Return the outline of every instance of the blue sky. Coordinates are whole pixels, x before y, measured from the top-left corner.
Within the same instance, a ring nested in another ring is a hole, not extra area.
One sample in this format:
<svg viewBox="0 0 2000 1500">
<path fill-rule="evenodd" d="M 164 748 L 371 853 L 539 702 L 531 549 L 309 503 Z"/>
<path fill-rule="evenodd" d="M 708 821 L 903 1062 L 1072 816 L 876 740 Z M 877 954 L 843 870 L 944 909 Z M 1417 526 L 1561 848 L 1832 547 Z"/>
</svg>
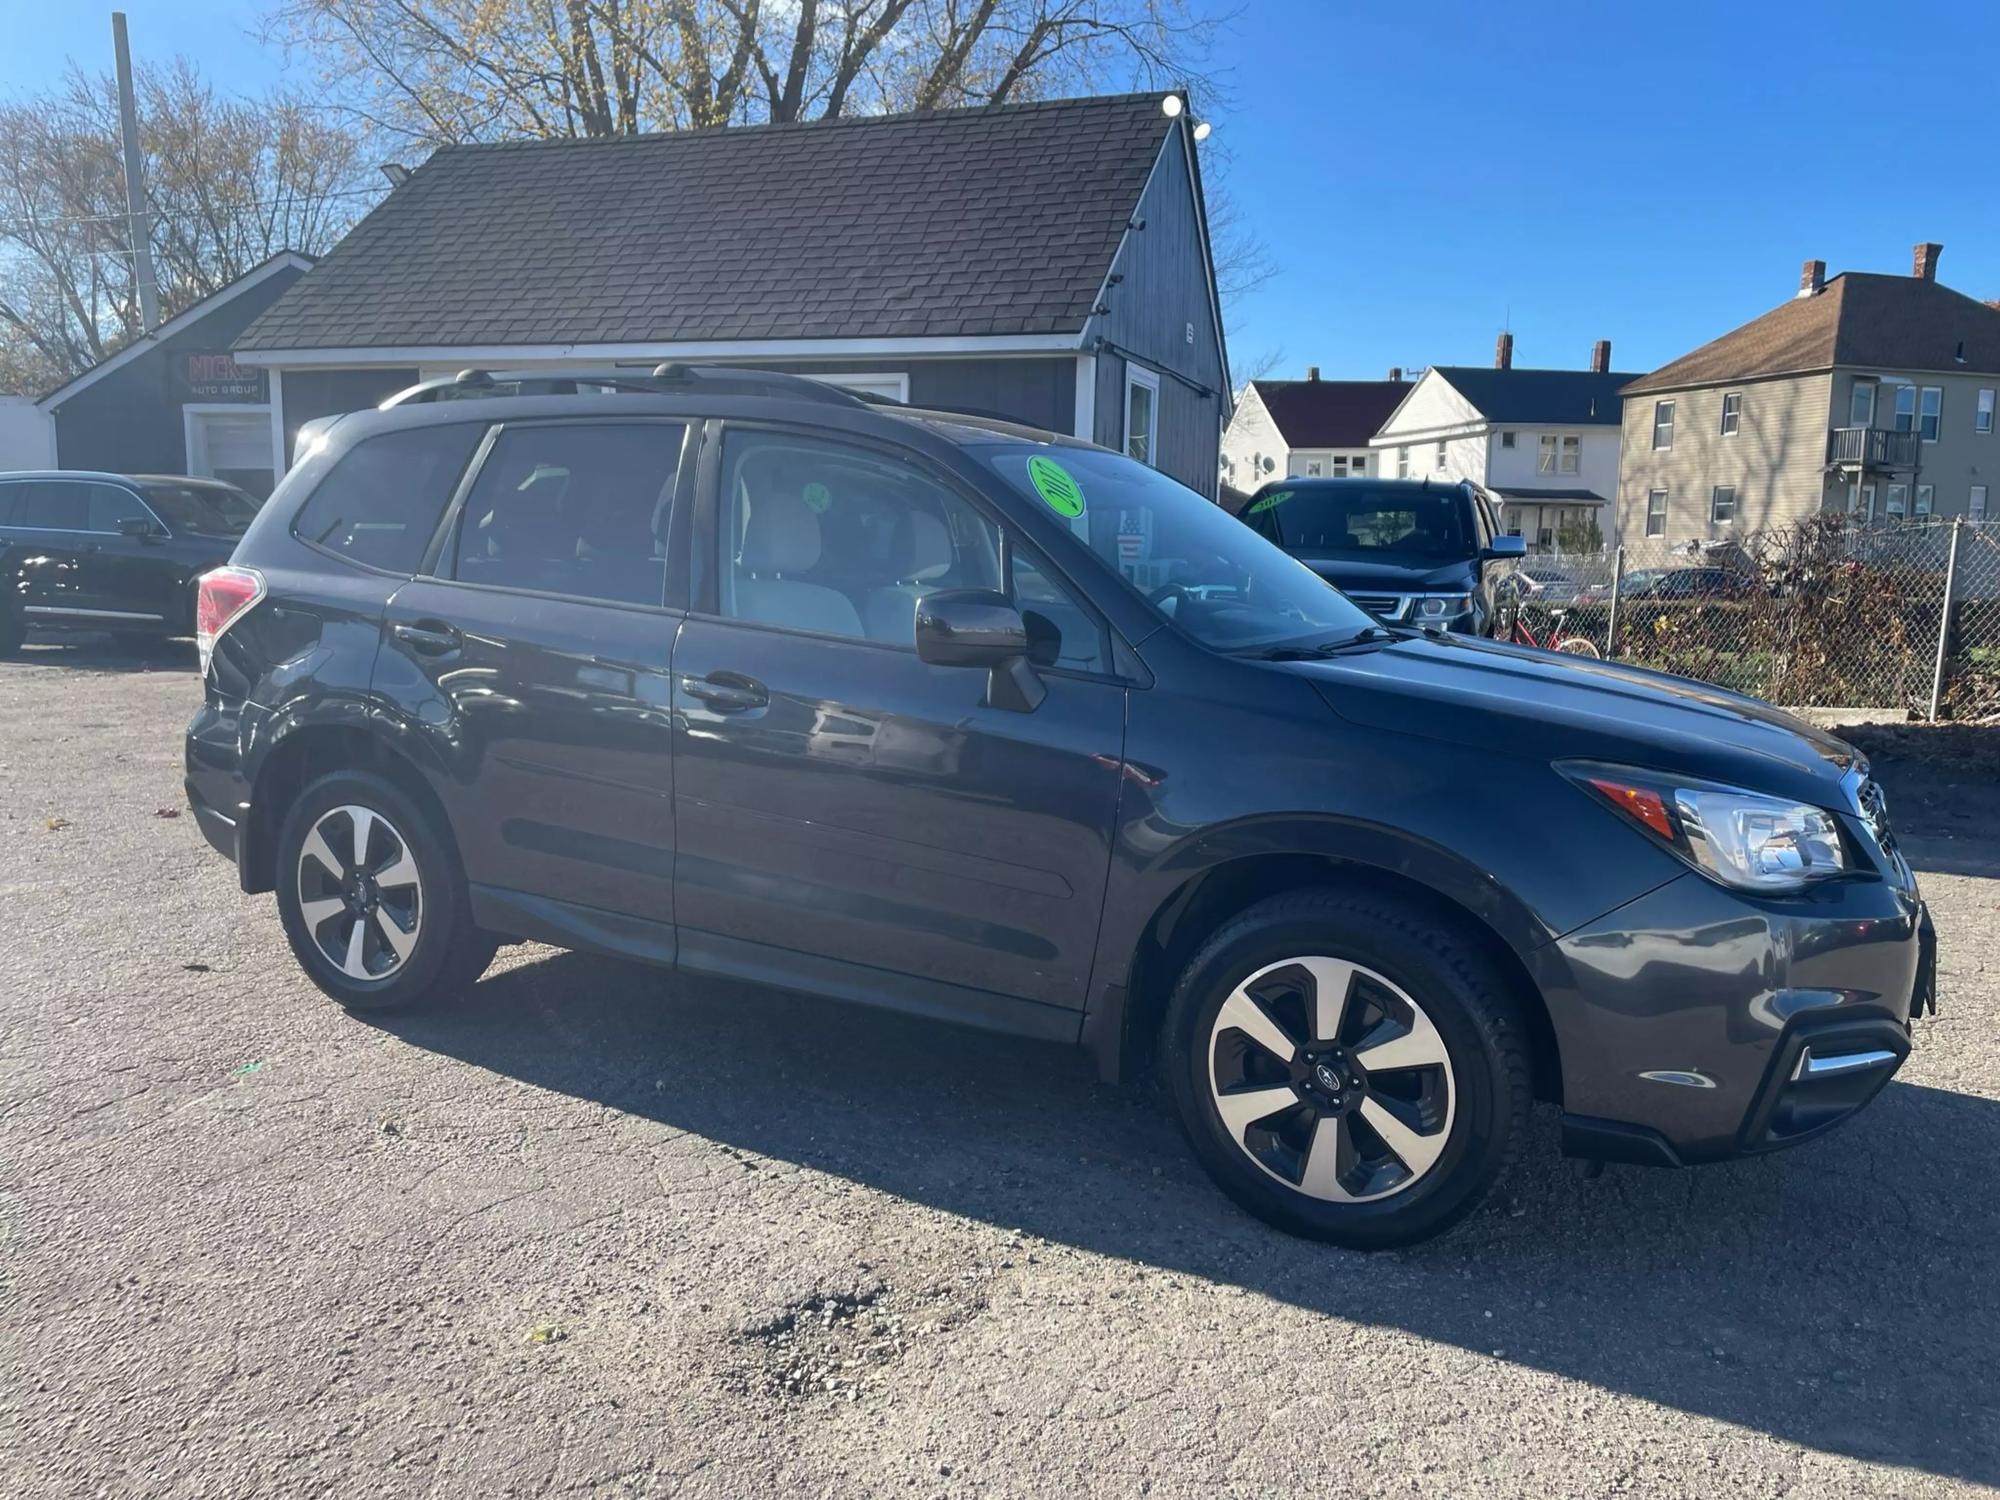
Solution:
<svg viewBox="0 0 2000 1500">
<path fill-rule="evenodd" d="M 1282 347 L 1280 373 L 1377 378 L 1391 365 L 1487 362 L 1502 322 L 1512 321 L 1519 365 L 1583 366 L 1594 338 L 1612 338 L 1617 368 L 1648 370 L 1783 300 L 1808 256 L 1841 268 L 1905 272 L 1916 240 L 1943 242 L 1942 280 L 1981 297 L 2000 297 L 2000 128 L 1994 125 L 1992 63 L 2000 54 L 2000 6 L 1989 0 L 1705 4 L 1463 3 L 1248 0 L 1217 56 L 1231 97 L 1215 118 L 1232 192 L 1267 242 L 1280 273 L 1233 311 L 1237 361 Z M 141 59 L 188 53 L 223 87 L 260 87 L 281 63 L 249 35 L 261 10 L 252 0 L 123 0 Z M 73 56 L 109 66 L 109 11 L 80 0 L 0 0 L 0 93 L 34 89 Z"/>
</svg>

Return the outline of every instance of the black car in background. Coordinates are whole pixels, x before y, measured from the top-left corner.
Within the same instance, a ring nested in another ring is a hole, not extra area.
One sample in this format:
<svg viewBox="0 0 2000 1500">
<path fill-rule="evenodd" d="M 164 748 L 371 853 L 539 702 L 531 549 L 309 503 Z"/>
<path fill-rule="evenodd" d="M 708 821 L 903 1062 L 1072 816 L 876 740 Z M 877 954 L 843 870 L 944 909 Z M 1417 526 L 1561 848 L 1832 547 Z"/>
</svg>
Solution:
<svg viewBox="0 0 2000 1500">
<path fill-rule="evenodd" d="M 1522 538 L 1503 534 L 1489 502 L 1474 484 L 1415 480 L 1290 478 L 1261 486 L 1243 508 L 1240 518 L 1260 535 L 1291 554 L 1381 620 L 1478 635 L 1491 634 L 1507 593 L 1504 581 L 1526 548 Z"/>
<path fill-rule="evenodd" d="M 259 502 L 235 486 L 209 479 L 70 471 L 0 473 L 0 654 L 17 648 L 28 629 L 109 631 L 132 640 L 195 634 L 196 579 L 225 561 L 257 512 Z"/>
<path fill-rule="evenodd" d="M 186 791 L 200 828 L 250 892 L 268 892 L 303 971 L 343 1006 L 372 1012 L 465 990 L 506 941 L 531 939 L 1089 1047 L 1109 1078 L 1144 1059 L 1161 1068 L 1194 1151 L 1226 1192 L 1283 1227 L 1362 1247 L 1409 1243 L 1464 1215 L 1523 1146 L 1534 1095 L 1559 1102 L 1569 1152 L 1672 1166 L 1788 1146 L 1851 1116 L 1897 1070 L 1932 981 L 1926 914 L 1863 759 L 1841 742 L 1757 701 L 1663 675 L 1382 621 L 1202 497 L 1127 456 L 1014 423 L 868 402 L 800 377 L 665 367 L 639 392 L 475 397 L 358 413 L 326 429 L 201 591 L 203 701 L 185 736 Z M 1431 516 L 1462 490 L 1401 486 L 1349 514 Z M 723 1068 L 789 1065 L 784 1038 Z M 1486 549 L 1483 521 L 1450 535 Z"/>
</svg>

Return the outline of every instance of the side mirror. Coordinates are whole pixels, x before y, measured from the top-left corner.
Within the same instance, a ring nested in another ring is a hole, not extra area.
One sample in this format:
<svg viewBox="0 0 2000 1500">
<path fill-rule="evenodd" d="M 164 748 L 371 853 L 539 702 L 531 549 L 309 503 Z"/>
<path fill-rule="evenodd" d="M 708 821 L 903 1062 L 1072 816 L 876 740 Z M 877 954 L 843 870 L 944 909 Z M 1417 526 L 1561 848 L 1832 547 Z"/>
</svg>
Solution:
<svg viewBox="0 0 2000 1500">
<path fill-rule="evenodd" d="M 1518 559 L 1527 556 L 1527 545 L 1524 537 L 1513 535 L 1496 535 L 1482 553 L 1483 557 L 1490 560 L 1503 560 Z"/>
<path fill-rule="evenodd" d="M 156 530 L 153 524 L 148 518 L 139 516 L 123 516 L 116 521 L 117 533 L 128 538 L 149 539 L 156 535 Z"/>
<path fill-rule="evenodd" d="M 1046 688 L 1028 660 L 1028 629 L 1017 607 L 1003 594 L 992 590 L 952 589 L 935 591 L 922 597 L 915 606 L 915 643 L 919 659 L 931 665 L 979 668 L 989 671 L 988 702 L 995 707 L 1021 712 L 1033 711 L 1046 695 Z"/>
</svg>

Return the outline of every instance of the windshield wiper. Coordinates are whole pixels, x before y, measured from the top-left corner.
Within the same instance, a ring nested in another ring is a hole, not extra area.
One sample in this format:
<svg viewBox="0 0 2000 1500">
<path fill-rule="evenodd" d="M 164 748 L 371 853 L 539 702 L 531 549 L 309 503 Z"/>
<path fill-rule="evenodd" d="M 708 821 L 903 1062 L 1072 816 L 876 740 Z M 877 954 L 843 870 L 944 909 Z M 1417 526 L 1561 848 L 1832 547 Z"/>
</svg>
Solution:
<svg viewBox="0 0 2000 1500">
<path fill-rule="evenodd" d="M 1259 659 L 1278 661 L 1321 659 L 1359 646 L 1370 646 L 1401 639 L 1407 639 L 1409 635 L 1378 626 L 1366 626 L 1349 636 L 1311 646 L 1277 645 L 1251 653 Z"/>
</svg>

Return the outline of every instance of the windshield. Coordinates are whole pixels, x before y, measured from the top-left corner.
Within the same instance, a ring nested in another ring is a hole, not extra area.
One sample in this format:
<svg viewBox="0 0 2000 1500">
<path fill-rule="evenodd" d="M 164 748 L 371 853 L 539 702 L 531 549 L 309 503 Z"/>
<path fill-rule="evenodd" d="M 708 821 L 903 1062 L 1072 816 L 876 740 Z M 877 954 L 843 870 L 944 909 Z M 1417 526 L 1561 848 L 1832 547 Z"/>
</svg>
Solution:
<svg viewBox="0 0 2000 1500">
<path fill-rule="evenodd" d="M 1280 486 L 1252 501 L 1243 514 L 1246 521 L 1288 550 L 1408 555 L 1432 558 L 1464 557 L 1472 550 L 1467 503 L 1459 489 L 1425 489 L 1416 484 L 1378 485 L 1351 482 L 1314 485 Z"/>
<path fill-rule="evenodd" d="M 1311 571 L 1209 501 L 1156 470 L 1121 455 L 1093 449 L 1023 444 L 980 446 L 971 449 L 1019 493 L 1062 518 L 1076 538 L 1114 567 L 1121 579 L 1163 617 L 1205 645 L 1224 651 L 1315 644 L 1349 638 L 1375 624 L 1371 617 Z"/>
<path fill-rule="evenodd" d="M 247 493 L 228 485 L 186 485 L 147 483 L 141 487 L 145 499 L 173 530 L 220 536 L 240 536 L 257 513 L 258 505 Z"/>
</svg>

